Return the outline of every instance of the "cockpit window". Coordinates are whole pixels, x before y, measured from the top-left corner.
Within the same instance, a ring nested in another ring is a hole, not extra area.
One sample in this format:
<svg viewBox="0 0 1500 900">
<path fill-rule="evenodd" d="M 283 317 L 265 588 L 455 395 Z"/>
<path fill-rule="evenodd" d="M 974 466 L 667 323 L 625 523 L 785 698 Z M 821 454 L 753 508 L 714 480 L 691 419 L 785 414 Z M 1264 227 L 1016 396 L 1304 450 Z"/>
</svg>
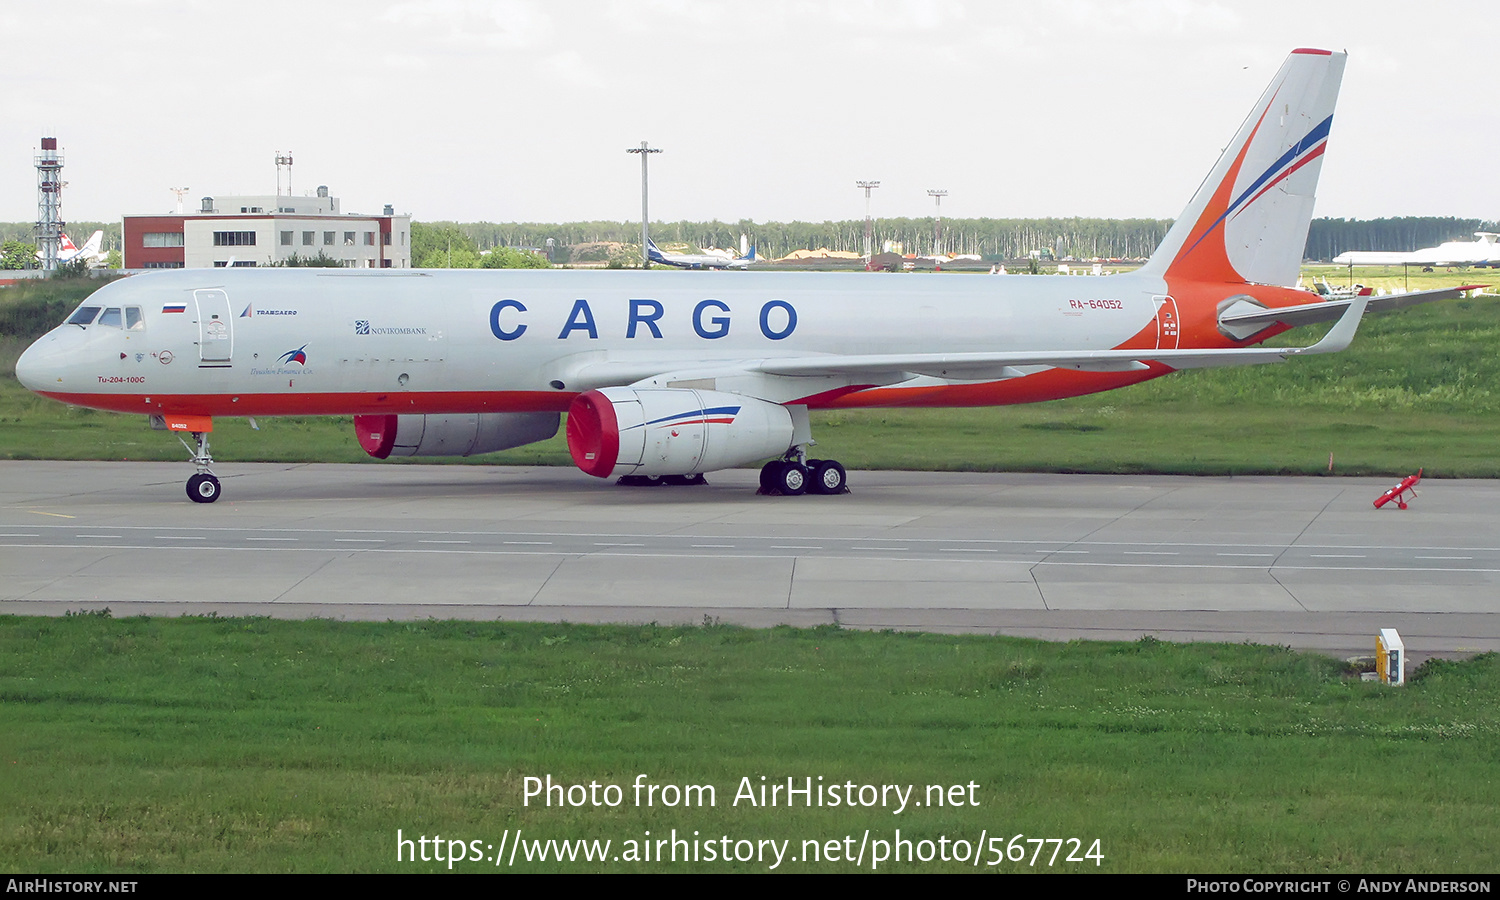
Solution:
<svg viewBox="0 0 1500 900">
<path fill-rule="evenodd" d="M 107 308 L 100 317 L 97 324 L 103 326 L 118 328 L 122 327 L 122 317 L 120 308 Z"/>
<path fill-rule="evenodd" d="M 137 307 L 124 307 L 126 323 L 126 329 L 134 331 L 139 331 L 144 330 L 144 321 L 141 308 Z"/>
<path fill-rule="evenodd" d="M 100 307 L 82 306 L 67 320 L 67 324 L 71 324 L 83 326 L 91 324 L 100 311 Z"/>
</svg>

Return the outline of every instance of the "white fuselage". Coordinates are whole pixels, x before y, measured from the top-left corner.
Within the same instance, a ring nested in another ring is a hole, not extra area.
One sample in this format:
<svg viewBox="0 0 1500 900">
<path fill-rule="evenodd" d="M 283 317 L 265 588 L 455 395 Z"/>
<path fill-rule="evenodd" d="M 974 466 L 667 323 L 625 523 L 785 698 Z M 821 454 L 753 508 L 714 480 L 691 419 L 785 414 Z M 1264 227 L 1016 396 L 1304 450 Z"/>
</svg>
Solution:
<svg viewBox="0 0 1500 900">
<path fill-rule="evenodd" d="M 1161 280 L 1133 275 L 1097 277 L 748 273 L 730 279 L 674 273 L 501 270 L 376 272 L 218 269 L 149 274 L 118 281 L 95 293 L 83 306 L 140 312 L 135 328 L 99 324 L 60 326 L 25 352 L 16 370 L 28 388 L 74 403 L 126 411 L 227 415 L 340 414 L 383 411 L 425 413 L 563 409 L 578 392 L 673 370 L 707 370 L 720 361 L 882 354 L 1111 349 L 1139 335 L 1156 319 L 1165 287 Z M 943 379 L 917 377 L 884 390 L 943 385 Z"/>
</svg>

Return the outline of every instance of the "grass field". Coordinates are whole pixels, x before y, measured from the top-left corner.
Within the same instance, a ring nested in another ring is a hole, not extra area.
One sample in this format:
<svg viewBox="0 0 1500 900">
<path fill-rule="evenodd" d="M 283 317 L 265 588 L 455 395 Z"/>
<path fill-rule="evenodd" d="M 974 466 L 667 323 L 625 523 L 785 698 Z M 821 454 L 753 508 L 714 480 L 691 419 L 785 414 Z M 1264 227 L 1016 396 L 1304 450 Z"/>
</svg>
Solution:
<svg viewBox="0 0 1500 900">
<path fill-rule="evenodd" d="M 973 410 L 869 410 L 816 413 L 817 456 L 840 459 L 849 468 L 1188 474 L 1316 474 L 1328 472 L 1331 453 L 1335 475 L 1407 474 L 1422 466 L 1431 477 L 1500 477 L 1500 353 L 1500 300 L 1484 297 L 1435 304 L 1366 319 L 1353 346 L 1344 353 L 1275 365 L 1184 372 L 1119 391 L 1034 405 Z M 30 395 L 7 373 L 0 376 L 0 458 L 183 460 L 187 454 L 170 434 L 149 431 L 140 417 L 72 409 Z M 214 453 L 222 461 L 373 462 L 358 448 L 349 417 L 303 419 L 262 419 L 259 433 L 237 418 L 216 423 Z M 1362 282 L 1391 289 L 1409 278 L 1412 290 L 1483 281 L 1486 273 L 1410 273 L 1362 269 Z M 548 442 L 467 461 L 480 464 L 571 464 L 561 436 Z M 0 337 L 0 371 L 10 373 L 25 340 Z M 1286 334 L 1272 343 L 1304 346 L 1322 334 L 1317 328 Z M 1306 270 L 1305 278 L 1347 279 L 1344 269 Z M 980 277 L 916 275 L 888 277 Z"/>
<path fill-rule="evenodd" d="M 1026 859 L 994 865 L 987 849 L 978 868 L 1017 871 L 1340 873 L 1492 872 L 1500 862 L 1495 742 L 1500 736 L 1500 658 L 1431 663 L 1404 689 L 1358 682 L 1336 661 L 1273 647 L 1142 642 L 1053 644 L 1017 639 L 790 629 L 618 627 L 431 622 L 383 624 L 187 618 L 162 620 L 80 616 L 62 619 L 0 618 L 0 860 L 10 871 L 89 872 L 436 871 L 447 863 L 397 860 L 396 834 L 465 842 L 456 871 L 494 871 L 495 848 L 523 837 L 514 871 L 766 871 L 770 861 L 673 863 L 613 860 L 650 836 L 787 842 L 780 871 L 864 871 L 898 827 L 915 852 L 969 853 L 998 835 L 1002 852 L 1018 834 Z M 925 800 L 927 785 L 960 786 L 958 806 L 880 807 L 760 807 L 734 801 L 743 778 L 756 788 L 774 782 L 914 786 L 910 800 Z M 547 777 L 564 784 L 621 785 L 619 806 L 524 806 L 525 777 Z M 525 862 L 531 840 L 611 840 L 606 862 Z M 714 785 L 714 806 L 637 805 L 630 786 L 644 773 L 647 785 Z M 886 862 L 886 871 L 973 870 L 972 862 Z M 870 830 L 863 865 L 827 861 L 828 840 L 856 850 Z M 1052 843 L 1034 863 L 1025 838 L 1081 839 L 1051 863 Z M 1102 861 L 1062 862 L 1097 842 Z M 804 839 L 821 843 L 819 862 L 808 862 Z"/>
</svg>

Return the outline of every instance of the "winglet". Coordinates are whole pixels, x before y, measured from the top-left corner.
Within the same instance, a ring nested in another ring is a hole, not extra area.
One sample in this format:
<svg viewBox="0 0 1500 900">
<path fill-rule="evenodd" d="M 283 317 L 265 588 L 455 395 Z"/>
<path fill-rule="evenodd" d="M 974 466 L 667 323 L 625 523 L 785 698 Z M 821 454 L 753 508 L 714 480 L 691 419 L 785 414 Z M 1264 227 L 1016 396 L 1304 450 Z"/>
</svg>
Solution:
<svg viewBox="0 0 1500 900">
<path fill-rule="evenodd" d="M 1299 354 L 1318 354 L 1340 352 L 1349 346 L 1358 328 L 1369 301 L 1368 296 L 1359 296 L 1352 299 L 1347 309 L 1324 338 L 1313 345 L 1299 350 Z"/>
</svg>

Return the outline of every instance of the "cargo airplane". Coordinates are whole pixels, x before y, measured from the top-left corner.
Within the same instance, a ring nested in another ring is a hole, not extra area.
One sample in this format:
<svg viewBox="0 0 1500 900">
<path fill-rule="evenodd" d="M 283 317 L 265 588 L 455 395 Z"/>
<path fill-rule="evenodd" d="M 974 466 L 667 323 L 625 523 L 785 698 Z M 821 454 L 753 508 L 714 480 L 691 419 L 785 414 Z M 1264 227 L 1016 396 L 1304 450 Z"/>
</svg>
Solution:
<svg viewBox="0 0 1500 900">
<path fill-rule="evenodd" d="M 69 404 L 148 415 L 156 427 L 190 434 L 194 473 L 186 490 L 197 503 L 220 497 L 207 441 L 216 416 L 353 415 L 358 442 L 374 458 L 481 454 L 547 439 L 567 412 L 566 446 L 582 471 L 603 478 L 692 482 L 706 472 L 764 461 L 760 484 L 768 494 L 842 493 L 847 476 L 838 461 L 813 459 L 809 410 L 858 407 L 970 407 L 1033 402 L 1110 390 L 1189 368 L 1275 362 L 1345 349 L 1366 311 L 1455 296 L 1458 290 L 1327 300 L 1295 288 L 1345 54 L 1303 49 L 1291 54 L 1148 263 L 1136 272 L 1093 278 L 1057 276 L 883 276 L 847 273 L 750 273 L 728 280 L 645 271 L 202 269 L 137 275 L 103 287 L 19 358 L 16 374 L 28 389 Z M 1294 326 L 1337 320 L 1330 332 L 1309 348 L 1254 346 Z"/>
<path fill-rule="evenodd" d="M 649 262 L 689 269 L 698 269 L 709 268 L 722 269 L 733 268 L 742 269 L 757 261 L 754 248 L 750 248 L 748 253 L 739 257 L 734 257 L 711 254 L 685 254 L 667 253 L 660 250 L 649 237 L 647 241 Z"/>
</svg>

